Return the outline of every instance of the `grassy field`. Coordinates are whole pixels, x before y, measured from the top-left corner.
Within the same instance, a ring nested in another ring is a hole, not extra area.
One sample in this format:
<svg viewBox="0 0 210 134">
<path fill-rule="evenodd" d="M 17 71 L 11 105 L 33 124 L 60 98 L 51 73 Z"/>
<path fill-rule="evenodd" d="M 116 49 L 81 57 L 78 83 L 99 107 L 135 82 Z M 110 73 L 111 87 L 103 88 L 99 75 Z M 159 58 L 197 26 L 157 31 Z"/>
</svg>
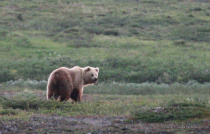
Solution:
<svg viewBox="0 0 210 134">
<path fill-rule="evenodd" d="M 162 132 L 175 133 L 208 133 L 210 106 L 210 9 L 209 2 L 202 0 L 101 0 L 34 0 L 27 1 L 23 0 L 1 0 L 0 5 L 0 126 L 0 132 L 23 133 L 41 133 L 48 132 L 47 128 L 56 133 L 125 133 L 158 133 Z M 92 66 L 100 68 L 98 85 L 86 87 L 84 91 L 83 101 L 79 103 L 50 101 L 46 101 L 46 85 L 49 74 L 55 69 L 62 66 L 70 67 L 77 66 Z M 96 125 L 102 118 L 104 124 L 113 124 L 111 125 Z M 54 124 L 48 124 L 45 122 L 61 124 L 54 128 Z M 170 125 L 170 129 L 166 129 L 166 125 Z M 164 122 L 154 124 L 150 122 Z M 161 112 L 153 112 L 159 110 Z"/>
<path fill-rule="evenodd" d="M 155 0 L 127 1 L 101 1 L 97 0 L 83 1 L 69 1 L 65 0 L 61 1 L 54 0 L 44 1 L 35 1 L 14 0 L 10 1 L 2 1 L 0 5 L 1 7 L 0 24 L 0 59 L 0 82 L 5 82 L 9 80 L 25 79 L 40 80 L 46 80 L 51 71 L 61 66 L 72 67 L 76 65 L 81 66 L 96 66 L 100 67 L 100 80 L 103 82 L 113 82 L 111 81 L 131 83 L 156 82 L 162 83 L 187 82 L 190 80 L 195 80 L 202 83 L 210 81 L 210 58 L 209 31 L 210 11 L 208 2 L 197 2 L 192 0 L 180 1 L 176 0 L 164 1 Z"/>
</svg>

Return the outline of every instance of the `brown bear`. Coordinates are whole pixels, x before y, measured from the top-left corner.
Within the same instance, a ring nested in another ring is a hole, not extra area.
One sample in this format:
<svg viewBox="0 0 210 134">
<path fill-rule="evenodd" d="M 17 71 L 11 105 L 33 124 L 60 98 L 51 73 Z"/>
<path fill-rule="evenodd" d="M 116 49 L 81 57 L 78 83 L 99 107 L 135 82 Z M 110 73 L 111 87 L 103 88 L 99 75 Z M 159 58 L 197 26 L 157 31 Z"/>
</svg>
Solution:
<svg viewBox="0 0 210 134">
<path fill-rule="evenodd" d="M 67 101 L 70 98 L 75 101 L 80 101 L 83 93 L 83 87 L 87 85 L 92 85 L 97 82 L 98 78 L 99 68 L 96 67 L 96 68 L 88 66 L 84 68 L 78 67 L 80 66 L 76 66 L 72 68 L 70 68 L 62 67 L 55 70 L 51 73 L 48 80 L 47 91 L 47 99 L 51 99 L 53 96 L 56 100 L 65 101 L 63 100 Z"/>
</svg>

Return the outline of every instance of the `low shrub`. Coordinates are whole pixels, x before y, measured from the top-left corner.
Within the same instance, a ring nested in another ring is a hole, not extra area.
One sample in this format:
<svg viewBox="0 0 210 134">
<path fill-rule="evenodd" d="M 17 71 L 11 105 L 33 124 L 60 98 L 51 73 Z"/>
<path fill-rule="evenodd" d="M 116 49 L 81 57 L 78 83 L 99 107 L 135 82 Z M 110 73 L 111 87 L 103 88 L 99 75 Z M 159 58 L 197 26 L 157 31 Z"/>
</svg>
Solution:
<svg viewBox="0 0 210 134">
<path fill-rule="evenodd" d="M 28 88 L 32 89 L 36 89 L 45 90 L 47 85 L 47 81 L 43 80 L 42 81 L 32 80 L 26 80 L 24 81 L 23 79 L 19 79 L 15 81 L 11 80 L 7 82 L 6 81 L 6 86 L 13 87 Z"/>
<path fill-rule="evenodd" d="M 16 110 L 12 109 L 1 109 L 0 111 L 0 115 L 18 115 L 18 112 Z"/>
<path fill-rule="evenodd" d="M 0 82 L 5 82 L 11 80 L 15 80 L 15 74 L 13 74 L 7 69 L 3 69 L 1 70 L 0 71 Z"/>
<path fill-rule="evenodd" d="M 88 24 L 90 25 L 86 25 L 88 26 L 84 28 L 87 32 L 92 33 L 97 35 L 102 34 L 103 34 L 105 29 L 104 28 L 94 24 Z"/>
<path fill-rule="evenodd" d="M 104 31 L 104 35 L 111 35 L 118 36 L 119 34 L 119 32 L 117 30 L 113 29 L 108 29 Z"/>
<path fill-rule="evenodd" d="M 33 89 L 38 89 L 45 90 L 47 85 L 47 81 L 43 80 L 42 81 L 32 80 L 26 80 L 28 81 L 24 81 L 23 86 L 26 87 Z"/>
<path fill-rule="evenodd" d="M 133 119 L 135 120 L 139 120 L 147 122 L 163 122 L 171 120 L 185 120 L 191 118 L 195 118 L 210 117 L 210 109 L 205 106 L 204 104 L 196 103 L 174 103 L 172 104 L 171 104 L 167 107 L 157 107 L 153 109 L 151 109 L 147 111 L 136 111 L 133 115 Z"/>
<path fill-rule="evenodd" d="M 173 45 L 180 46 L 186 46 L 186 41 L 182 40 L 176 40 L 178 41 L 174 41 Z"/>
</svg>

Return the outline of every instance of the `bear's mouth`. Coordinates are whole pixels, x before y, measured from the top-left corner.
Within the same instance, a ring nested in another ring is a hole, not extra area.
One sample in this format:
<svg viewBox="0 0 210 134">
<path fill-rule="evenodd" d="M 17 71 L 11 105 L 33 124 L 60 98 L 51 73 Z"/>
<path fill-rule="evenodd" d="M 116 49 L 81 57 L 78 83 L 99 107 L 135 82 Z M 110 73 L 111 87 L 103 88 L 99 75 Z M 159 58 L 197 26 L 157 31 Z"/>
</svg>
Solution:
<svg viewBox="0 0 210 134">
<path fill-rule="evenodd" d="M 97 83 L 98 79 L 94 79 L 94 84 Z"/>
</svg>

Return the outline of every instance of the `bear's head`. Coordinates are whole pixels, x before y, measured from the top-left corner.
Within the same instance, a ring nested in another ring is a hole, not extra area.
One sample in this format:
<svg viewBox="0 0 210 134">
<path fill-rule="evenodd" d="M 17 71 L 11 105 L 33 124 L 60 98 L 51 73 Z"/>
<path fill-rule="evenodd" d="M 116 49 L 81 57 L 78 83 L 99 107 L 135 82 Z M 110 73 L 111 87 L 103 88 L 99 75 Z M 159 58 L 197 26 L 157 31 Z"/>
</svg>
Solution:
<svg viewBox="0 0 210 134">
<path fill-rule="evenodd" d="M 90 84 L 92 84 L 97 83 L 98 79 L 99 68 L 97 67 L 95 68 L 93 67 L 88 66 L 84 68 L 84 83 L 85 85 Z"/>
</svg>

